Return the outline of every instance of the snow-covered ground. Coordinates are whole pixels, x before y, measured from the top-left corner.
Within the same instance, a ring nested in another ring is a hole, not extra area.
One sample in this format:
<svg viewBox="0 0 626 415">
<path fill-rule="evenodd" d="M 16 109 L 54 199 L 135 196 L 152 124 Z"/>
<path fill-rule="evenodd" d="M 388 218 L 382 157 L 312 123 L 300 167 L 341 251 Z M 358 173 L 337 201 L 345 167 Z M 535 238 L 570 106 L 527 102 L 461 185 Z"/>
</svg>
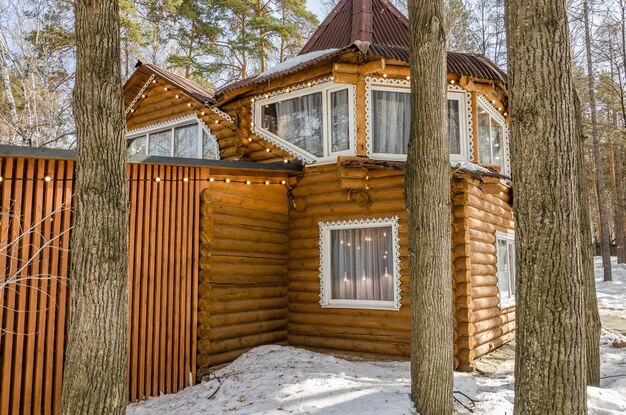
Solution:
<svg viewBox="0 0 626 415">
<path fill-rule="evenodd" d="M 348 414 L 364 415 L 369 414 L 415 414 L 409 397 L 410 387 L 409 362 L 355 362 L 291 347 L 263 346 L 254 349 L 227 366 L 215 372 L 211 379 L 173 395 L 163 396 L 128 406 L 127 415 L 168 414 Z M 496 415 L 513 414 L 514 363 L 510 358 L 500 366 L 495 374 L 487 376 L 477 374 L 455 373 L 455 409 L 458 414 L 470 413 Z M 626 337 L 603 330 L 601 342 L 601 388 L 588 388 L 589 413 L 595 415 L 626 414 Z M 626 318 L 626 267 L 615 265 L 613 283 L 602 282 L 600 263 L 596 260 L 597 289 L 601 315 L 616 318 Z"/>
</svg>

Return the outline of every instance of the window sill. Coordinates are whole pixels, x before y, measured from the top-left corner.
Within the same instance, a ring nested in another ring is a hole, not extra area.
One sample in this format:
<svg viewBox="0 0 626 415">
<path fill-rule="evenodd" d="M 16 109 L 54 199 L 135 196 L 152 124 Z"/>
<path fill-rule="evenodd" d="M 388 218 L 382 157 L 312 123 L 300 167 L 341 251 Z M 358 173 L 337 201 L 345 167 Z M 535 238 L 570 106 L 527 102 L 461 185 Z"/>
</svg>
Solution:
<svg viewBox="0 0 626 415">
<path fill-rule="evenodd" d="M 329 303 L 320 305 L 322 308 L 326 308 L 349 309 L 363 309 L 372 310 L 395 311 L 400 311 L 395 305 L 393 301 L 388 302 L 386 301 L 369 301 L 347 300 L 331 300 Z"/>
</svg>

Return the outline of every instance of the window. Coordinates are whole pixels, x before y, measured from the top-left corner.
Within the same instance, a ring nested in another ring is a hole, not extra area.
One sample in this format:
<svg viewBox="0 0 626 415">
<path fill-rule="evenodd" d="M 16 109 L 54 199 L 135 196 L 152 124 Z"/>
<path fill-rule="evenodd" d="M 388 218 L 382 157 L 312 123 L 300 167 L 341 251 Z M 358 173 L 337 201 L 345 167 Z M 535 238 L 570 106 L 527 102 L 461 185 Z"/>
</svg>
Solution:
<svg viewBox="0 0 626 415">
<path fill-rule="evenodd" d="M 400 306 L 399 258 L 398 217 L 383 219 L 320 223 L 321 285 L 320 303 L 322 307 L 341 308 L 356 308 L 398 310 Z"/>
<path fill-rule="evenodd" d="M 337 155 L 344 154 L 354 154 L 354 87 L 338 86 L 332 83 L 326 83 L 298 91 L 265 98 L 255 102 L 255 122 L 254 133 L 282 148 L 300 156 L 306 160 L 317 161 Z"/>
<path fill-rule="evenodd" d="M 219 147 L 215 138 L 203 122 L 194 115 L 156 126 L 144 128 L 127 133 L 128 149 L 128 155 L 146 155 L 172 157 L 189 158 L 219 159 Z"/>
<path fill-rule="evenodd" d="M 499 165 L 502 173 L 507 173 L 507 167 L 505 162 L 504 141 L 504 123 L 500 116 L 496 114 L 495 110 L 479 103 L 477 116 L 478 126 L 479 162 L 484 164 Z"/>
<path fill-rule="evenodd" d="M 505 233 L 497 232 L 496 236 L 497 250 L 497 271 L 500 305 L 503 308 L 511 306 L 515 304 L 515 251 L 514 236 Z"/>
<path fill-rule="evenodd" d="M 407 154 L 410 131 L 411 104 L 409 90 L 404 88 L 381 86 L 376 85 L 370 88 L 370 104 L 367 110 L 370 123 L 368 134 L 368 138 L 371 149 L 372 157 L 380 159 L 405 159 Z M 468 137 L 466 92 L 448 91 L 448 128 L 450 143 L 450 161 L 468 161 Z"/>
</svg>

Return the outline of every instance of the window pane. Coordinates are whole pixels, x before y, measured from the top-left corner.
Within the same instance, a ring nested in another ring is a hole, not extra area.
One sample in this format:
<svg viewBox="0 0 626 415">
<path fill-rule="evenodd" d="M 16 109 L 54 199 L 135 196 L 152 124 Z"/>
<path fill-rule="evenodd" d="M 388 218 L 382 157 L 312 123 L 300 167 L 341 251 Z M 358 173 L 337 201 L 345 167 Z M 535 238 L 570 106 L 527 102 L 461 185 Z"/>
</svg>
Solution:
<svg viewBox="0 0 626 415">
<path fill-rule="evenodd" d="M 331 125 L 331 152 L 335 152 L 347 150 L 349 149 L 350 122 L 349 117 L 349 94 L 347 89 L 330 93 L 330 105 L 331 117 L 330 121 Z"/>
<path fill-rule="evenodd" d="M 320 157 L 324 156 L 323 135 L 322 100 L 322 92 L 295 98 L 266 105 L 262 108 L 262 128 L 278 136 L 316 156 Z"/>
<path fill-rule="evenodd" d="M 149 154 L 156 156 L 172 156 L 171 147 L 171 130 L 166 130 L 161 132 L 153 133 L 149 134 Z"/>
<path fill-rule="evenodd" d="M 408 93 L 389 91 L 380 91 L 374 90 L 372 93 L 372 122 L 373 152 L 377 153 L 400 154 L 407 154 L 409 136 L 410 132 L 410 94 Z"/>
<path fill-rule="evenodd" d="M 499 239 L 497 241 L 497 269 L 498 285 L 500 293 L 500 297 L 501 301 L 507 301 L 510 297 L 510 286 L 509 279 L 510 281 L 509 268 L 509 255 L 507 245 L 507 241 Z"/>
<path fill-rule="evenodd" d="M 197 158 L 198 156 L 198 125 L 196 124 L 175 128 L 174 144 L 175 146 L 174 157 Z"/>
<path fill-rule="evenodd" d="M 493 156 L 493 164 L 497 164 L 502 167 L 504 166 L 503 147 L 503 128 L 496 120 L 492 118 L 491 121 L 491 139 L 493 148 L 492 152 Z"/>
<path fill-rule="evenodd" d="M 394 301 L 393 284 L 393 262 L 392 227 L 376 227 L 376 228 L 331 230 L 331 299 Z"/>
<path fill-rule="evenodd" d="M 215 160 L 219 159 L 219 148 L 214 138 L 212 137 L 203 129 L 202 133 L 203 139 L 203 144 L 202 153 L 203 159 L 211 159 Z"/>
<path fill-rule="evenodd" d="M 450 154 L 461 155 L 460 129 L 460 104 L 458 100 L 448 100 L 448 124 L 449 128 L 450 150 Z"/>
<path fill-rule="evenodd" d="M 128 154 L 130 155 L 139 154 L 146 154 L 146 136 L 141 136 L 133 139 L 129 140 Z"/>
<path fill-rule="evenodd" d="M 491 142 L 490 121 L 490 117 L 486 110 L 478 106 L 478 129 L 479 151 L 479 162 L 486 164 L 492 164 L 491 151 Z"/>
<path fill-rule="evenodd" d="M 511 296 L 515 296 L 516 273 L 515 266 L 515 246 L 514 241 L 508 241 L 509 269 L 509 285 Z"/>
</svg>

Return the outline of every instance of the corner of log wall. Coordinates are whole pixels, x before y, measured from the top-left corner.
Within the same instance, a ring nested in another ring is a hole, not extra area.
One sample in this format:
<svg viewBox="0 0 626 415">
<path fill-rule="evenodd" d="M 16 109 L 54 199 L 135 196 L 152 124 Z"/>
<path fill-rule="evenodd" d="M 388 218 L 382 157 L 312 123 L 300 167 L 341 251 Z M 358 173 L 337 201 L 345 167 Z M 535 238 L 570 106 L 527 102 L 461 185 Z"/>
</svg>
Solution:
<svg viewBox="0 0 626 415">
<path fill-rule="evenodd" d="M 251 186 L 241 183 L 211 183 L 201 194 L 200 266 L 198 294 L 198 353 L 197 362 L 199 379 L 210 372 L 211 367 L 230 362 L 254 347 L 272 343 L 287 344 L 287 315 L 288 203 L 286 191 L 283 185 Z"/>
<path fill-rule="evenodd" d="M 467 218 L 467 191 L 469 184 L 465 178 L 453 177 L 451 185 L 452 209 L 452 262 L 455 327 L 454 333 L 455 340 L 454 344 L 455 366 L 456 370 L 471 372 L 474 368 L 473 337 L 474 331 L 472 309 L 473 309 L 471 271 L 470 236 Z"/>
</svg>

